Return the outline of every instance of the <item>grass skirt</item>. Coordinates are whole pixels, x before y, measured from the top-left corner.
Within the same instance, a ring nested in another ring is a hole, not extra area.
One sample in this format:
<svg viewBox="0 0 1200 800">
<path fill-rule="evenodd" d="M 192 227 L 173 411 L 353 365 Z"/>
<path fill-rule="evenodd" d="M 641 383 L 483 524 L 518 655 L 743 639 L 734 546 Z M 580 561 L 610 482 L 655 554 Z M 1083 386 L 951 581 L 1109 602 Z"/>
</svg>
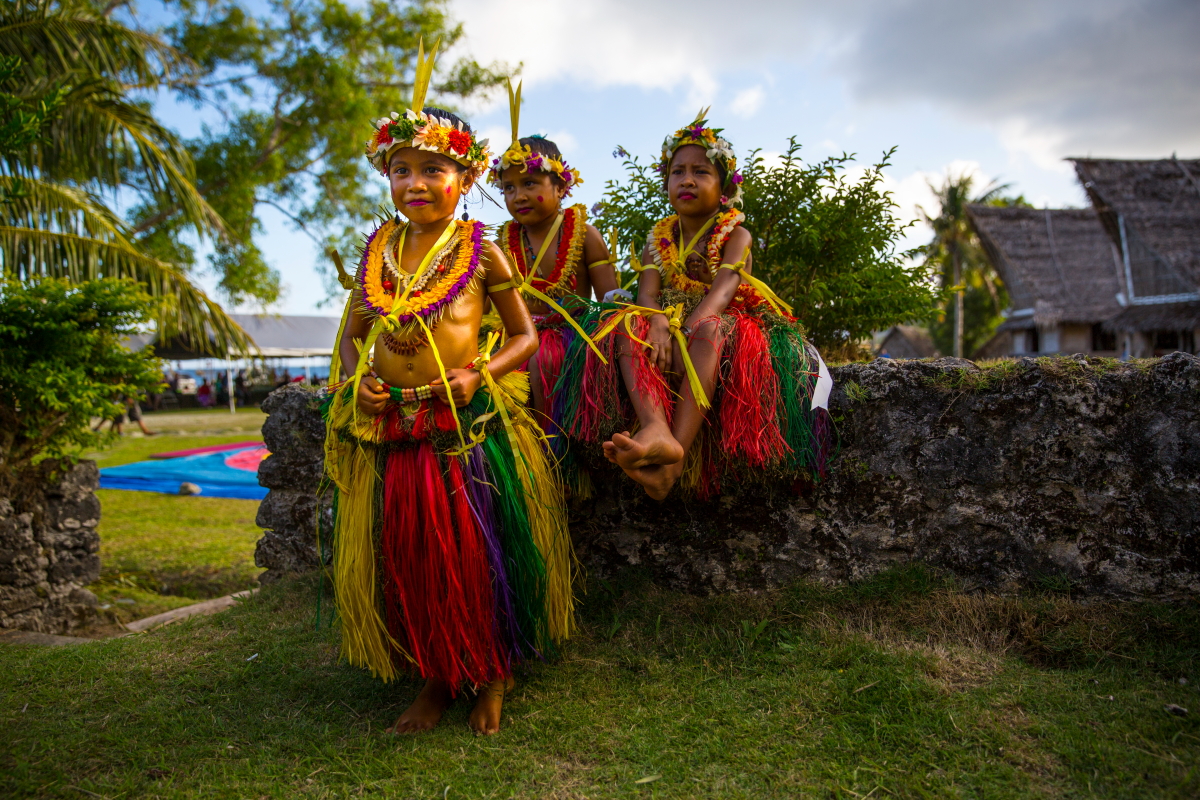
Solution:
<svg viewBox="0 0 1200 800">
<path fill-rule="evenodd" d="M 403 668 L 425 678 L 440 677 L 455 687 L 507 678 L 520 660 L 552 656 L 556 643 L 571 634 L 573 614 L 571 583 L 573 560 L 557 477 L 552 472 L 531 421 L 519 415 L 507 426 L 485 387 L 458 414 L 465 437 L 477 444 L 464 452 L 449 407 L 437 399 L 403 406 L 392 401 L 378 418 L 355 413 L 352 382 L 328 396 L 323 409 L 327 424 L 326 469 L 337 489 L 333 549 L 334 588 L 341 620 L 343 657 L 389 681 Z M 512 373 L 499 381 L 500 391 L 516 404 L 525 402 L 529 384 L 524 373 Z"/>
<path fill-rule="evenodd" d="M 679 487 L 704 499 L 744 482 L 797 479 L 818 480 L 824 476 L 835 438 L 828 409 L 811 407 L 818 376 L 818 356 L 797 320 L 774 313 L 765 303 L 732 305 L 720 318 L 721 355 L 712 405 L 698 438 L 688 452 Z M 669 423 L 678 390 L 653 364 L 637 340 L 646 340 L 649 328 L 647 317 L 631 315 L 598 343 L 609 363 L 605 366 L 572 330 L 566 331 L 552 417 L 574 446 L 597 447 L 616 432 L 635 429 L 637 421 L 622 379 L 617 357 L 620 336 L 630 341 L 638 391 L 654 399 L 666 412 Z M 622 309 L 613 305 L 598 305 L 578 319 L 589 334 L 600 330 Z M 663 304 L 682 303 L 689 314 L 703 297 L 667 290 L 663 294 Z"/>
</svg>

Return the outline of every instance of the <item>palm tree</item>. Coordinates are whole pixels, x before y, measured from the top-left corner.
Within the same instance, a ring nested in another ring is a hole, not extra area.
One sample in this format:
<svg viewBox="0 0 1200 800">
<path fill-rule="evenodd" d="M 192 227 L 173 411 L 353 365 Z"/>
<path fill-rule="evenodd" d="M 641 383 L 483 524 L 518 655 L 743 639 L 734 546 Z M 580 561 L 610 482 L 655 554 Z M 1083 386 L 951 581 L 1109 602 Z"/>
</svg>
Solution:
<svg viewBox="0 0 1200 800">
<path fill-rule="evenodd" d="M 978 195 L 971 197 L 976 179 L 971 175 L 963 173 L 957 175 L 948 175 L 941 186 L 929 185 L 940 205 L 936 218 L 927 213 L 924 208 L 918 207 L 923 219 L 934 230 L 934 239 L 925 247 L 926 263 L 938 266 L 943 290 L 951 288 L 954 292 L 953 356 L 963 358 L 964 322 L 964 296 L 967 273 L 977 282 L 983 283 L 991 295 L 997 315 L 1001 311 L 997 278 L 990 264 L 984 256 L 977 238 L 968 221 L 966 210 L 967 204 L 1010 203 L 1001 196 L 1011 186 L 991 181 Z"/>
<path fill-rule="evenodd" d="M 12 67 L 5 88 L 31 107 L 50 97 L 59 102 L 39 137 L 0 155 L 0 242 L 0 275 L 22 281 L 49 275 L 80 282 L 101 277 L 132 277 L 157 301 L 156 322 L 160 338 L 177 338 L 215 355 L 244 351 L 252 345 L 243 330 L 177 266 L 156 257 L 112 207 L 120 199 L 138 198 L 143 205 L 176 206 L 199 237 L 225 237 L 224 223 L 196 189 L 192 164 L 180 141 L 128 94 L 133 91 L 155 89 L 168 81 L 186 79 L 191 67 L 186 57 L 152 35 L 127 28 L 87 4 L 74 0 L 53 4 L 45 0 L 19 0 L 0 9 L 0 59 Z"/>
</svg>

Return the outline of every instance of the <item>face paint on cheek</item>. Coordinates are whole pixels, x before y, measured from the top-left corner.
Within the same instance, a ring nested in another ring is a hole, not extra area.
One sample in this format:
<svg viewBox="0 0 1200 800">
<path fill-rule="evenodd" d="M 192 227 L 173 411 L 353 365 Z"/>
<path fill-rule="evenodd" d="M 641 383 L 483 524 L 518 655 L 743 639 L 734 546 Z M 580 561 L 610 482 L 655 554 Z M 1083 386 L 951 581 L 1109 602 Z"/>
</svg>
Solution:
<svg viewBox="0 0 1200 800">
<path fill-rule="evenodd" d="M 544 200 L 543 196 L 539 195 L 536 200 L 540 203 L 544 202 Z"/>
<path fill-rule="evenodd" d="M 451 193 L 452 189 L 452 185 L 447 185 L 445 188 L 445 192 L 447 195 Z"/>
</svg>

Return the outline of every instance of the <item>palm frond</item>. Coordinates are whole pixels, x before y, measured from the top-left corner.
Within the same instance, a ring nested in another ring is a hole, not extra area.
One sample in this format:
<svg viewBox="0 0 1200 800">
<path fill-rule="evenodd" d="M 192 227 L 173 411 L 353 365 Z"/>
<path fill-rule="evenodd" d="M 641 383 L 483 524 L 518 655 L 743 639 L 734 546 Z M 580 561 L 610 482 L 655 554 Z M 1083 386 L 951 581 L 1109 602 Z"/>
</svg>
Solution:
<svg viewBox="0 0 1200 800">
<path fill-rule="evenodd" d="M 137 280 L 159 304 L 155 318 L 161 337 L 179 338 L 218 357 L 231 352 L 252 352 L 253 342 L 219 305 L 193 284 L 185 271 L 142 252 L 124 236 L 124 225 L 101 203 L 80 189 L 29 179 L 19 179 L 21 193 L 4 208 L 4 224 L 0 225 L 0 263 L 4 276 L 22 281 L 50 275 L 77 282 L 106 277 L 129 277 Z M 0 176 L 0 189 L 9 189 L 18 179 Z"/>
<path fill-rule="evenodd" d="M 174 134 L 162 125 L 142 106 L 126 101 L 111 83 L 102 79 L 90 79 L 71 87 L 61 112 L 48 126 L 43 141 L 31 146 L 26 157 L 10 160 L 11 171 L 26 174 L 37 173 L 51 180 L 68 180 L 76 183 L 108 185 L 131 184 L 150 195 L 156 205 L 175 208 L 199 235 L 223 236 L 227 234 L 225 223 L 199 192 L 194 183 L 194 168 L 186 149 Z M 30 86 L 28 91 L 33 97 L 50 90 L 48 82 L 40 81 Z"/>
<path fill-rule="evenodd" d="M 0 55 L 14 55 L 21 58 L 29 75 L 56 77 L 81 70 L 110 75 L 139 86 L 150 86 L 191 69 L 190 60 L 153 34 L 131 29 L 98 13 L 95 9 L 76 3 L 52 4 L 46 0 L 18 0 L 4 5 L 0 12 Z"/>
<path fill-rule="evenodd" d="M 41 229 L 80 232 L 90 237 L 98 237 L 129 244 L 126 240 L 128 233 L 126 224 L 98 198 L 80 188 L 30 177 L 0 176 L 0 191 L 10 200 L 0 208 L 0 217 L 6 225 Z"/>
</svg>

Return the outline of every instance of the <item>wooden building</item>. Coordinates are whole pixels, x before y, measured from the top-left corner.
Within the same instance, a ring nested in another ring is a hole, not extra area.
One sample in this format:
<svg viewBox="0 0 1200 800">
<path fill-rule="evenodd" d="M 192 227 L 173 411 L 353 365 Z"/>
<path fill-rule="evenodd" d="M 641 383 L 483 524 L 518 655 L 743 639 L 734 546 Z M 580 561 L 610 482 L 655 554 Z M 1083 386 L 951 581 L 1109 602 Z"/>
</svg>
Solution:
<svg viewBox="0 0 1200 800">
<path fill-rule="evenodd" d="M 1123 356 L 1148 357 L 1180 350 L 1195 354 L 1200 333 L 1200 161 L 1173 158 L 1156 160 L 1071 159 L 1114 250 L 1119 284 L 1117 299 L 1121 307 L 1103 326 L 1117 336 Z"/>
<path fill-rule="evenodd" d="M 1108 356 L 1119 356 L 1117 336 L 1104 325 L 1123 309 L 1116 298 L 1119 291 L 1117 253 L 1092 209 L 1044 210 L 971 204 L 966 211 L 987 255 L 1008 290 L 1011 306 L 992 340 L 973 355 L 977 358 L 1067 353 L 1081 353 Z"/>
</svg>

